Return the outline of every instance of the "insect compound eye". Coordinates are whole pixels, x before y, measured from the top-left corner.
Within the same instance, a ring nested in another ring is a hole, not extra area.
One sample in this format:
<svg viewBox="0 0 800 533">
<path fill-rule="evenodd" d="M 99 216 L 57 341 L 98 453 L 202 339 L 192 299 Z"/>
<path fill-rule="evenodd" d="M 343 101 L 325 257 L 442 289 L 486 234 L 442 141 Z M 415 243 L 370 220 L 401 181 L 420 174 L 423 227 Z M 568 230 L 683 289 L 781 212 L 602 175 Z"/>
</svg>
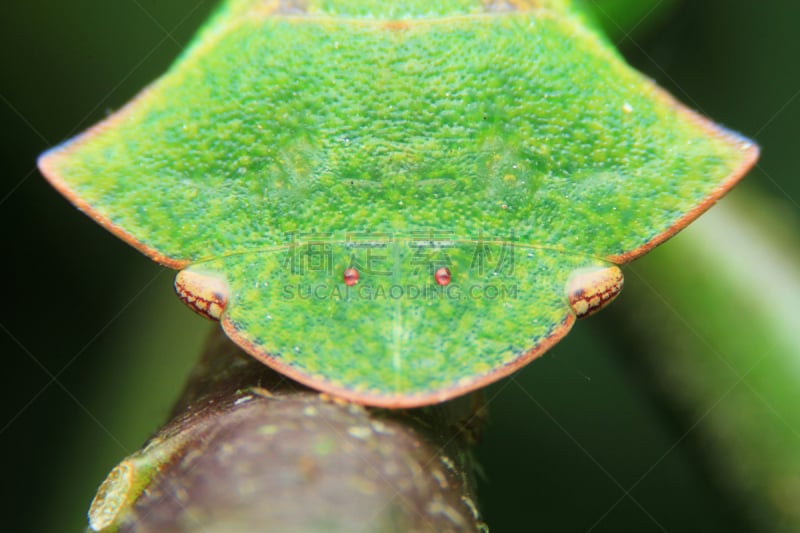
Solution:
<svg viewBox="0 0 800 533">
<path fill-rule="evenodd" d="M 218 276 L 183 270 L 176 277 L 174 286 L 179 298 L 196 313 L 212 320 L 219 320 L 227 305 L 229 289 L 224 279 Z"/>
<path fill-rule="evenodd" d="M 354 268 L 347 268 L 343 274 L 343 278 L 345 285 L 349 287 L 355 285 L 359 280 L 359 275 L 358 271 Z"/>
<path fill-rule="evenodd" d="M 451 280 L 451 273 L 449 269 L 445 267 L 441 267 L 436 271 L 434 276 L 436 283 L 441 286 L 445 286 L 449 284 Z"/>
<path fill-rule="evenodd" d="M 593 314 L 606 306 L 617 297 L 623 286 L 623 275 L 617 265 L 605 268 L 595 268 L 578 271 L 572 275 L 567 285 L 567 294 L 570 305 L 578 318 L 583 318 Z"/>
</svg>

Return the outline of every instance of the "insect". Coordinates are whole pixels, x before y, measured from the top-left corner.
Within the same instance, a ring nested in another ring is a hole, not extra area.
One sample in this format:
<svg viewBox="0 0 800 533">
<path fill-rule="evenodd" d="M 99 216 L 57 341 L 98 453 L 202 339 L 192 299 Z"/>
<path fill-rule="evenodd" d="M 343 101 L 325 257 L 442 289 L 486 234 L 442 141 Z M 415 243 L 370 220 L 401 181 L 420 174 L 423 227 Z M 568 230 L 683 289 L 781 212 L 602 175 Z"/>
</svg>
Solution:
<svg viewBox="0 0 800 533">
<path fill-rule="evenodd" d="M 300 382 L 359 403 L 388 407 L 413 407 L 443 401 L 507 376 L 544 352 L 565 336 L 577 318 L 591 315 L 613 300 L 623 286 L 620 266 L 667 239 L 707 209 L 745 174 L 759 156 L 755 144 L 696 115 L 626 65 L 568 0 L 510 1 L 228 0 L 170 71 L 112 117 L 40 157 L 40 168 L 49 181 L 80 209 L 159 263 L 179 269 L 175 284 L 179 297 L 196 312 L 220 322 L 227 335 L 256 358 Z"/>
</svg>

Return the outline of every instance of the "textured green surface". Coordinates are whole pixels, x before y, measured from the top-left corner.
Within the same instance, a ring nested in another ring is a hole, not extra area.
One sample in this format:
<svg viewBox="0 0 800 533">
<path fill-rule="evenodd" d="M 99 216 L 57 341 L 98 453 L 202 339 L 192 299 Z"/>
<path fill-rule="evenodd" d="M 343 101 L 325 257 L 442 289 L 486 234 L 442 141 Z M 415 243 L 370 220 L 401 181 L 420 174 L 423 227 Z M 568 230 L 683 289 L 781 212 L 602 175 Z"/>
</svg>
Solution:
<svg viewBox="0 0 800 533">
<path fill-rule="evenodd" d="M 335 390 L 350 390 L 360 396 L 382 397 L 384 402 L 401 401 L 390 396 L 408 395 L 405 401 L 424 401 L 421 395 L 471 385 L 515 360 L 563 327 L 568 313 L 563 294 L 569 273 L 578 268 L 604 264 L 587 258 L 539 249 L 470 242 L 449 244 L 434 251 L 417 247 L 413 240 L 398 239 L 372 250 L 372 258 L 385 257 L 369 272 L 361 271 L 359 283 L 351 288 L 342 283 L 340 274 L 349 265 L 354 252 L 362 264 L 366 264 L 366 252 L 337 244 L 330 245 L 331 271 L 303 269 L 292 274 L 286 263 L 295 254 L 297 263 L 313 261 L 317 251 L 286 249 L 234 256 L 189 267 L 203 273 L 219 273 L 231 280 L 231 300 L 224 327 L 240 331 L 243 341 L 280 356 L 278 363 L 291 366 L 289 370 L 305 374 Z M 447 287 L 439 287 L 427 265 L 417 264 L 421 252 L 432 255 L 435 262 L 446 260 L 454 276 Z M 481 269 L 475 259 L 476 251 L 497 260 L 503 253 L 515 259 L 513 267 Z"/>
<path fill-rule="evenodd" d="M 636 73 L 559 1 L 526 12 L 512 10 L 514 3 L 461 1 L 432 2 L 260 2 L 237 0 L 224 7 L 170 73 L 105 123 L 42 157 L 43 172 L 71 199 L 159 261 L 213 272 L 225 278 L 233 291 L 223 322 L 228 332 L 257 356 L 301 380 L 369 402 L 392 405 L 425 403 L 495 379 L 542 349 L 545 338 L 564 335 L 571 321 L 563 284 L 575 268 L 631 259 L 688 222 L 686 215 L 721 194 L 751 163 L 756 151 L 751 143 L 701 120 Z M 488 287 L 502 249 L 516 250 L 514 267 L 496 275 L 517 289 L 505 298 L 417 298 L 281 298 L 287 287 L 326 285 L 343 289 L 342 273 L 355 253 L 375 253 L 389 262 L 375 281 L 364 275 L 357 288 L 374 284 L 424 287 L 434 283 L 432 255 L 413 246 L 423 236 L 447 247 L 455 283 Z M 494 241 L 493 265 L 477 268 L 473 260 L 482 240 Z M 325 263 L 299 270 L 280 257 L 322 250 L 306 260 Z M 373 243 L 372 250 L 347 244 L 355 234 Z"/>
</svg>

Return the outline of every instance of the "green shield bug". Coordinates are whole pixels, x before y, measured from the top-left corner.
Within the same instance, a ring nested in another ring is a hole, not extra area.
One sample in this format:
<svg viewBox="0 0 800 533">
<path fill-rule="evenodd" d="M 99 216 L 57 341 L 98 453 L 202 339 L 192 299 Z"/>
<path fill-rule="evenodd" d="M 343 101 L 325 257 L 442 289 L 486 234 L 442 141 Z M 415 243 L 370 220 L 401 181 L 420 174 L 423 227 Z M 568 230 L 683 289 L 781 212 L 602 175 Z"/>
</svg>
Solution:
<svg viewBox="0 0 800 533">
<path fill-rule="evenodd" d="M 718 200 L 756 162 L 757 146 L 688 110 L 628 66 L 568 0 L 512 1 L 228 0 L 166 75 L 103 123 L 41 156 L 40 169 L 55 187 L 98 222 L 162 264 L 181 270 L 175 282 L 179 297 L 198 313 L 219 321 L 229 336 L 256 358 L 299 381 L 356 402 L 387 407 L 413 407 L 446 400 L 504 377 L 546 351 L 567 333 L 577 317 L 588 316 L 610 302 L 623 286 L 619 265 L 637 257 L 674 234 Z"/>
</svg>

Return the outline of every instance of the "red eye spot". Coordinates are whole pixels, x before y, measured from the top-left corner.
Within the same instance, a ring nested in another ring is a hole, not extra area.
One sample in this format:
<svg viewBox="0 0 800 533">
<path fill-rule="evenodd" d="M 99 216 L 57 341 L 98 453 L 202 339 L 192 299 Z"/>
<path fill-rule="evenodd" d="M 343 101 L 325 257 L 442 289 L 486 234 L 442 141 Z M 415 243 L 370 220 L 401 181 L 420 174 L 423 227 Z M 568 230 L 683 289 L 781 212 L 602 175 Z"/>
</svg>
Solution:
<svg viewBox="0 0 800 533">
<path fill-rule="evenodd" d="M 344 283 L 348 286 L 352 286 L 356 284 L 359 280 L 359 276 L 358 271 L 354 268 L 349 268 L 344 271 L 343 279 Z"/>
<path fill-rule="evenodd" d="M 438 284 L 442 286 L 445 286 L 449 284 L 451 280 L 451 273 L 447 267 L 441 267 L 436 271 L 435 275 L 435 279 Z"/>
</svg>

